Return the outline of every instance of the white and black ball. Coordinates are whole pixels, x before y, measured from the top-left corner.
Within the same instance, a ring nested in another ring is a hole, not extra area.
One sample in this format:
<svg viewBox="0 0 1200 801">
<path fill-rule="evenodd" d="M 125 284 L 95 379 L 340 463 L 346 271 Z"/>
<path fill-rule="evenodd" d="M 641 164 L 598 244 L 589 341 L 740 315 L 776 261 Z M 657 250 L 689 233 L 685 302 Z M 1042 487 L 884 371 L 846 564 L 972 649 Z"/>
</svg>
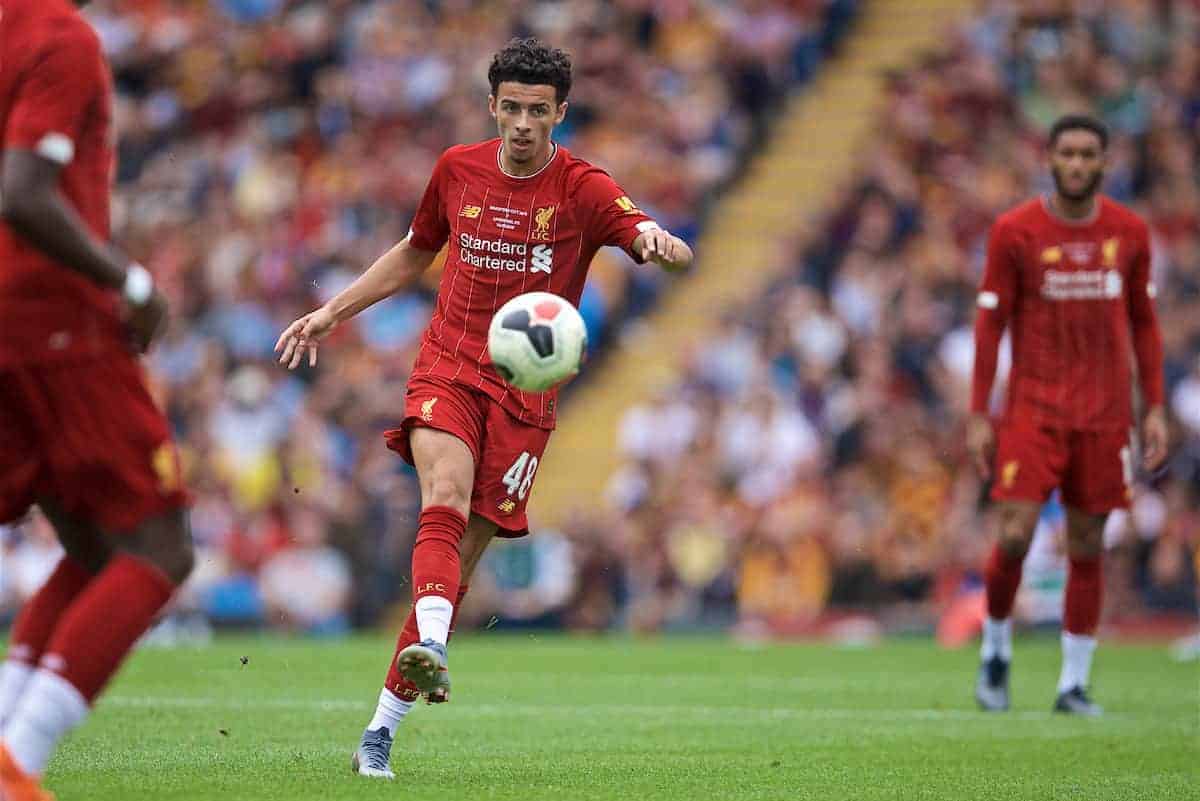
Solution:
<svg viewBox="0 0 1200 801">
<path fill-rule="evenodd" d="M 576 308 L 564 298 L 545 292 L 529 292 L 511 299 L 496 312 L 490 325 L 488 342 L 489 354 L 496 371 L 505 381 L 522 390 L 543 393 L 578 373 L 587 349 L 587 337 L 584 322 Z"/>
</svg>

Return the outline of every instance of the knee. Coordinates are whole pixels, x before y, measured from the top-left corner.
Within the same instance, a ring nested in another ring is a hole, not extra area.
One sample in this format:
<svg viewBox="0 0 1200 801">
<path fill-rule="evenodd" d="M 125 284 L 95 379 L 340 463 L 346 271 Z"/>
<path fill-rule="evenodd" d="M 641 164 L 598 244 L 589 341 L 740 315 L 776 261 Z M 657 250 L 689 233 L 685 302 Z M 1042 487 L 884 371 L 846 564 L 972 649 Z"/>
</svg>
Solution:
<svg viewBox="0 0 1200 801">
<path fill-rule="evenodd" d="M 141 554 L 142 558 L 156 565 L 176 587 L 183 585 L 195 567 L 195 555 L 189 536 L 185 536 L 152 549 L 148 552 Z"/>
<path fill-rule="evenodd" d="M 1022 558 L 1026 555 L 1031 543 L 1036 521 L 1030 522 L 1018 515 L 1002 515 L 999 530 L 999 546 L 1007 556 L 1014 558 Z"/>
<path fill-rule="evenodd" d="M 180 512 L 145 523 L 122 543 L 122 550 L 152 564 L 164 573 L 173 584 L 180 587 L 187 579 L 195 566 L 195 557 L 190 530 L 185 516 Z"/>
<path fill-rule="evenodd" d="M 460 482 L 453 479 L 441 476 L 436 476 L 431 483 L 427 506 L 446 506 L 454 509 L 466 518 L 469 513 L 470 490 Z"/>
<path fill-rule="evenodd" d="M 99 540 L 87 543 L 83 543 L 59 536 L 65 554 L 85 568 L 90 574 L 95 575 L 101 572 L 107 564 L 111 557 L 113 551 L 106 544 Z"/>
<path fill-rule="evenodd" d="M 1093 559 L 1101 555 L 1103 549 L 1104 531 L 1107 515 L 1091 515 L 1069 507 L 1067 517 L 1067 541 L 1069 557 L 1075 559 Z"/>
<path fill-rule="evenodd" d="M 172 551 L 164 571 L 176 586 L 180 586 L 186 581 L 193 571 L 195 566 L 195 553 L 189 536 L 180 546 Z"/>
<path fill-rule="evenodd" d="M 1084 532 L 1068 532 L 1068 556 L 1073 559 L 1095 559 L 1101 555 L 1103 547 L 1103 531 L 1086 531 Z"/>
</svg>

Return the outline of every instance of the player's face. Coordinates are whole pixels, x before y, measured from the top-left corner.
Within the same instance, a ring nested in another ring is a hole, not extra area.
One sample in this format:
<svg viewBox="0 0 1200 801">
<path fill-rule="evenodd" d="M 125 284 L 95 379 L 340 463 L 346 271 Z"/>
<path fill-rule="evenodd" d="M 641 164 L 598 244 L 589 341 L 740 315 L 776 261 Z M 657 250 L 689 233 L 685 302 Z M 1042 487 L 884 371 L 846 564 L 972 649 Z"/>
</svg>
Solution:
<svg viewBox="0 0 1200 801">
<path fill-rule="evenodd" d="M 1096 192 L 1103 177 L 1106 166 L 1106 155 L 1099 136 L 1090 130 L 1066 130 L 1059 135 L 1050 152 L 1050 168 L 1058 194 L 1069 200 L 1075 202 L 1086 200 Z"/>
<path fill-rule="evenodd" d="M 548 153 L 552 128 L 563 120 L 567 106 L 567 102 L 557 103 L 557 91 L 550 85 L 501 82 L 494 95 L 489 96 L 489 109 L 496 120 L 505 155 L 514 164 L 522 165 L 542 161 Z"/>
</svg>

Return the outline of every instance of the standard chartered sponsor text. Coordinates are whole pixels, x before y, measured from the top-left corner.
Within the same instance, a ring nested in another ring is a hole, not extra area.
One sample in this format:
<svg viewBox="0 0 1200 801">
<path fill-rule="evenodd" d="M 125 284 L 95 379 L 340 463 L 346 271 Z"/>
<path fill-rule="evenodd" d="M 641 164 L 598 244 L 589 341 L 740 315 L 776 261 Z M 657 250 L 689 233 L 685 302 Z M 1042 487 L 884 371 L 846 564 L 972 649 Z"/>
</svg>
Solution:
<svg viewBox="0 0 1200 801">
<path fill-rule="evenodd" d="M 1070 272 L 1047 270 L 1043 275 L 1042 296 L 1049 300 L 1111 300 L 1121 297 L 1123 286 L 1123 279 L 1117 270 L 1087 270 Z"/>
<path fill-rule="evenodd" d="M 499 239 L 484 239 L 465 233 L 460 233 L 459 241 L 461 257 L 464 262 L 474 267 L 482 269 L 526 272 L 528 246 L 524 243 L 514 243 Z"/>
</svg>

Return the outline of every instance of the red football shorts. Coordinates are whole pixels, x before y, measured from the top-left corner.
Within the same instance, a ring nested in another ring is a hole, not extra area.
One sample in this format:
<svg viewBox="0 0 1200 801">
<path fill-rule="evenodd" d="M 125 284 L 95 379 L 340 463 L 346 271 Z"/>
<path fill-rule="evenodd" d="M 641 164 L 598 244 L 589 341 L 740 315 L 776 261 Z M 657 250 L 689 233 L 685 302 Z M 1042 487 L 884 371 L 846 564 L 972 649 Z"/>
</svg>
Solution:
<svg viewBox="0 0 1200 801">
<path fill-rule="evenodd" d="M 410 381 L 406 393 L 405 416 L 400 428 L 384 432 L 387 446 L 401 455 L 410 464 L 414 464 L 409 437 L 414 427 L 428 427 L 449 433 L 464 441 L 475 458 L 475 476 L 470 511 L 498 524 L 501 537 L 520 537 L 528 534 L 526 508 L 538 467 L 551 431 L 520 422 L 484 393 L 445 379 L 421 378 Z"/>
<path fill-rule="evenodd" d="M 112 358 L 65 365 L 0 368 L 0 523 L 10 522 L 24 515 L 40 498 L 54 501 L 65 513 L 112 533 L 130 531 L 143 521 L 187 504 L 187 496 L 182 485 L 178 455 L 170 436 L 168 424 L 145 385 L 141 366 L 132 355 L 119 354 Z"/>
<path fill-rule="evenodd" d="M 1100 514 L 1128 506 L 1131 498 L 1132 468 L 1129 432 L 1125 430 L 1073 430 L 1048 428 L 1008 421 L 998 425 L 995 470 L 991 496 L 996 501 L 1015 500 L 1046 502 L 1054 488 L 1060 488 L 1063 504 L 1089 514 Z"/>
</svg>

